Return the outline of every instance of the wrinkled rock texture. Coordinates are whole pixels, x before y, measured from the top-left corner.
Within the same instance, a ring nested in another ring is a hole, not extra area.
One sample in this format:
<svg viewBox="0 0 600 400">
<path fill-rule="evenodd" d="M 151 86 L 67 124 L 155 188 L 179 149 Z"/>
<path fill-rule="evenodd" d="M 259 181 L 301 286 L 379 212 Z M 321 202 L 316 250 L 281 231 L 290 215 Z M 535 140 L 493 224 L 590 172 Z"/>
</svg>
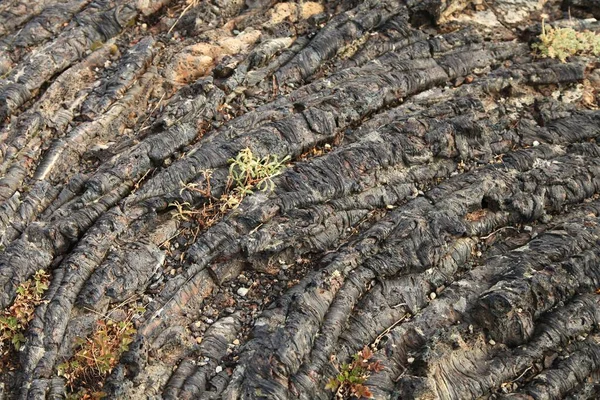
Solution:
<svg viewBox="0 0 600 400">
<path fill-rule="evenodd" d="M 597 0 L 343 0 L 280 2 L 273 0 L 5 0 L 0 3 L 0 309 L 11 306 L 18 286 L 41 268 L 51 274 L 51 283 L 26 332 L 26 345 L 16 354 L 15 367 L 0 372 L 1 399 L 64 399 L 65 381 L 56 368 L 75 354 L 75 338 L 92 334 L 99 319 L 134 303 L 146 309 L 135 317 L 136 337 L 111 373 L 97 383 L 109 399 L 333 399 L 336 393 L 324 388 L 340 366 L 367 345 L 384 367 L 365 382 L 375 399 L 600 399 L 600 225 L 600 61 L 584 54 L 564 62 L 536 57 L 529 47 L 541 30 L 542 13 L 549 22 L 600 32 Z M 199 212 L 183 219 L 176 206 L 195 212 L 227 193 L 229 160 L 247 147 L 259 156 L 291 157 L 286 169 L 273 179 L 273 191 L 257 191 L 209 224 Z"/>
</svg>

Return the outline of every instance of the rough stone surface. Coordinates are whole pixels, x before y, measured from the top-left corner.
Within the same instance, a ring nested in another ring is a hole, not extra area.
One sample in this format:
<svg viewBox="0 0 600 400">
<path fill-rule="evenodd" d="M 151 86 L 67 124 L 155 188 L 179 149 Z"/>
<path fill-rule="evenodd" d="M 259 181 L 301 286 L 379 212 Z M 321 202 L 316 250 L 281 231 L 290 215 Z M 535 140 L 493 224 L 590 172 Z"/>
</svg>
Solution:
<svg viewBox="0 0 600 400">
<path fill-rule="evenodd" d="M 25 345 L 18 353 L 1 347 L 0 399 L 55 399 L 101 391 L 111 399 L 339 399 L 326 385 L 357 352 L 369 345 L 384 369 L 372 372 L 364 383 L 375 399 L 594 399 L 600 396 L 600 130 L 599 59 L 582 54 L 565 62 L 537 57 L 529 47 L 541 30 L 542 15 L 551 23 L 599 32 L 597 1 L 342 0 L 281 2 L 270 0 L 9 0 L 0 3 L 0 309 L 11 308 L 19 286 L 41 269 L 51 274 L 51 283 L 26 330 Z M 91 375 L 69 388 L 58 369 L 105 320 L 130 318 L 136 329 L 133 341 L 108 373 Z M 231 195 L 230 162 L 246 147 L 259 157 L 289 157 L 284 170 L 272 179 L 273 190 L 253 190 L 234 208 L 223 203 Z"/>
</svg>

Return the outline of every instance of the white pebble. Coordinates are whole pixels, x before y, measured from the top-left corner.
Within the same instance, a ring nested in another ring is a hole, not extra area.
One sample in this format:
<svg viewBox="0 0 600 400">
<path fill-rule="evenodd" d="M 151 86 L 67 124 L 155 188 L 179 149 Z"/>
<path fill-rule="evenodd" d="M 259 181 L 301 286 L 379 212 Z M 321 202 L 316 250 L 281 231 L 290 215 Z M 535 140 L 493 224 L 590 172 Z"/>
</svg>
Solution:
<svg viewBox="0 0 600 400">
<path fill-rule="evenodd" d="M 540 142 L 538 141 L 534 141 L 533 144 L 534 147 L 536 147 L 540 145 Z"/>
<path fill-rule="evenodd" d="M 249 288 L 241 287 L 239 289 L 238 287 L 237 293 L 238 295 L 243 297 L 246 296 L 249 290 Z"/>
</svg>

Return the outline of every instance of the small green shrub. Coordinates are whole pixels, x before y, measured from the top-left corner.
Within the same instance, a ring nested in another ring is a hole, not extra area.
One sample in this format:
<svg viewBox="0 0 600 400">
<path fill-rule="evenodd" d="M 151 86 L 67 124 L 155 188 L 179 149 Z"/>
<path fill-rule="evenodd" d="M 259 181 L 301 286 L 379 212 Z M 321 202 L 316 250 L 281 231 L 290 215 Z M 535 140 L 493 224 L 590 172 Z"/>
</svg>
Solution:
<svg viewBox="0 0 600 400">
<path fill-rule="evenodd" d="M 266 156 L 262 158 L 256 157 L 249 148 L 245 148 L 237 155 L 235 159 L 230 159 L 229 178 L 229 185 L 233 185 L 233 189 L 244 195 L 252 193 L 252 189 L 256 188 L 263 191 L 274 190 L 274 184 L 272 178 L 280 174 L 290 157 L 288 156 L 279 161 L 277 156 Z"/>
<path fill-rule="evenodd" d="M 6 344 L 11 343 L 15 350 L 19 350 L 25 341 L 24 333 L 29 323 L 33 317 L 35 307 L 43 302 L 43 294 L 48 288 L 50 275 L 42 270 L 38 270 L 32 278 L 22 283 L 17 289 L 17 295 L 12 305 L 7 309 L 0 313 L 0 349 L 4 353 Z"/>
<path fill-rule="evenodd" d="M 223 212 L 229 209 L 235 209 L 242 201 L 246 195 L 252 194 L 254 189 L 265 191 L 271 191 L 275 188 L 272 178 L 280 174 L 285 167 L 285 163 L 291 158 L 288 156 L 279 161 L 277 156 L 266 156 L 262 158 L 256 157 L 248 147 L 239 152 L 236 158 L 228 160 L 230 164 L 227 186 L 227 193 L 220 200 L 222 204 L 221 208 Z"/>
<path fill-rule="evenodd" d="M 79 337 L 75 339 L 76 351 L 72 358 L 59 365 L 57 369 L 58 375 L 64 377 L 67 385 L 71 392 L 68 396 L 80 399 L 94 399 L 103 397 L 101 382 L 106 378 L 117 364 L 121 356 L 133 341 L 134 336 L 136 332 L 132 320 L 136 313 L 143 312 L 143 308 L 130 309 L 125 320 L 121 321 L 115 321 L 109 318 L 104 318 L 97 321 L 96 328 L 92 334 L 86 338 Z"/>
<path fill-rule="evenodd" d="M 328 382 L 325 388 L 336 392 L 337 397 L 346 398 L 352 397 L 361 398 L 373 398 L 372 394 L 364 384 L 372 372 L 379 372 L 385 367 L 378 361 L 369 361 L 373 356 L 373 352 L 366 345 L 363 349 L 353 356 L 353 360 L 350 364 L 345 363 L 341 366 L 339 374 Z"/>
<path fill-rule="evenodd" d="M 558 58 L 561 62 L 565 62 L 568 57 L 579 54 L 591 54 L 595 56 L 600 56 L 600 35 L 590 31 L 586 31 L 578 32 L 571 28 L 558 28 L 546 27 L 544 20 L 542 20 L 542 32 L 539 38 L 540 42 L 532 44 L 532 48 L 537 51 L 537 53 L 543 57 Z"/>
<path fill-rule="evenodd" d="M 209 200 L 204 204 L 200 210 L 196 210 L 187 202 L 181 203 L 176 201 L 168 205 L 176 209 L 175 218 L 182 220 L 196 219 L 202 227 L 209 227 L 218 221 L 227 211 L 237 208 L 246 195 L 252 194 L 254 190 L 269 191 L 273 190 L 275 185 L 272 179 L 283 171 L 285 164 L 291 157 L 287 156 L 279 161 L 277 156 L 266 156 L 262 158 L 256 157 L 248 147 L 239 152 L 236 158 L 229 159 L 230 167 L 225 191 L 220 198 L 212 198 L 210 185 L 212 173 L 211 169 L 204 171 L 204 177 L 206 181 L 206 187 L 193 183 L 185 184 L 181 190 L 196 191 Z"/>
</svg>

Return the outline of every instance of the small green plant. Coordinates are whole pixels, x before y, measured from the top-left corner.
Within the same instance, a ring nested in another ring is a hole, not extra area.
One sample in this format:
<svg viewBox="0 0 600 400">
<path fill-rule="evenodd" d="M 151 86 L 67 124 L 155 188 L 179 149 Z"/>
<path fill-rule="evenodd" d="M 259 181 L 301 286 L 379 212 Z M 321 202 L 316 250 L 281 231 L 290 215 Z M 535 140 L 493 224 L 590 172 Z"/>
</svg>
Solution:
<svg viewBox="0 0 600 400">
<path fill-rule="evenodd" d="M 542 32 L 539 37 L 540 41 L 532 45 L 532 48 L 538 52 L 542 57 L 558 58 L 561 62 L 565 62 L 568 57 L 578 54 L 591 54 L 595 56 L 600 56 L 600 35 L 590 31 L 586 31 L 578 32 L 571 28 L 558 28 L 546 27 L 544 19 L 542 21 Z"/>
<path fill-rule="evenodd" d="M 275 186 L 272 178 L 280 174 L 285 167 L 285 163 L 291 158 L 288 156 L 279 161 L 277 156 L 273 156 L 269 155 L 262 158 L 255 156 L 249 148 L 245 148 L 239 152 L 236 158 L 229 159 L 230 165 L 226 193 L 220 198 L 221 206 L 221 211 L 224 212 L 229 209 L 235 209 L 247 195 L 252 194 L 254 189 L 258 189 L 264 191 L 272 191 Z"/>
<path fill-rule="evenodd" d="M 280 174 L 290 157 L 288 156 L 279 161 L 277 156 L 266 156 L 262 158 L 256 157 L 249 148 L 245 148 L 237 155 L 235 159 L 230 159 L 229 178 L 228 186 L 233 185 L 233 190 L 243 195 L 250 194 L 254 188 L 265 191 L 274 189 L 274 183 L 271 179 Z"/>
<path fill-rule="evenodd" d="M 191 217 L 195 215 L 200 214 L 200 211 L 196 211 L 191 209 L 191 205 L 189 202 L 185 202 L 181 203 L 176 201 L 169 204 L 169 206 L 176 208 L 175 216 L 178 220 L 185 221 L 189 221 Z"/>
<path fill-rule="evenodd" d="M 353 360 L 350 364 L 345 363 L 341 366 L 339 374 L 335 377 L 329 380 L 325 388 L 336 392 L 336 397 L 346 399 L 351 397 L 362 398 L 373 398 L 372 394 L 364 384 L 372 372 L 378 372 L 384 369 L 383 365 L 378 361 L 369 361 L 373 357 L 373 353 L 367 345 L 363 349 L 353 356 Z"/>
<path fill-rule="evenodd" d="M 193 217 L 199 222 L 202 227 L 208 227 L 213 225 L 229 210 L 237 208 L 246 195 L 252 194 L 254 189 L 269 191 L 273 190 L 275 185 L 272 178 L 280 174 L 285 167 L 285 163 L 289 160 L 289 155 L 279 161 L 277 156 L 266 156 L 262 158 L 256 157 L 249 148 L 244 148 L 235 158 L 229 159 L 230 167 L 225 192 L 218 199 L 212 196 L 210 183 L 213 171 L 207 170 L 203 172 L 206 183 L 206 187 L 191 183 L 184 185 L 181 191 L 185 190 L 197 192 L 209 200 L 203 205 L 201 210 L 196 210 L 187 202 L 181 203 L 176 201 L 168 205 L 176 209 L 175 218 L 186 221 Z"/>
<path fill-rule="evenodd" d="M 92 399 L 101 398 L 104 394 L 101 390 L 101 383 L 110 373 L 117 364 L 121 356 L 133 341 L 136 330 L 133 325 L 132 318 L 136 312 L 143 312 L 142 308 L 128 311 L 126 319 L 119 321 L 115 321 L 109 318 L 98 319 L 94 332 L 87 338 L 79 337 L 75 339 L 76 351 L 72 358 L 57 366 L 58 375 L 65 378 L 67 386 L 71 392 L 69 396 L 81 399 Z"/>
<path fill-rule="evenodd" d="M 11 344 L 15 350 L 19 350 L 25 342 L 25 338 L 24 333 L 29 323 L 33 317 L 35 307 L 43 302 L 43 294 L 48 288 L 50 275 L 42 270 L 38 270 L 34 276 L 17 287 L 17 295 L 12 305 L 7 309 L 0 313 L 0 349 L 4 355 L 7 342 Z"/>
</svg>

